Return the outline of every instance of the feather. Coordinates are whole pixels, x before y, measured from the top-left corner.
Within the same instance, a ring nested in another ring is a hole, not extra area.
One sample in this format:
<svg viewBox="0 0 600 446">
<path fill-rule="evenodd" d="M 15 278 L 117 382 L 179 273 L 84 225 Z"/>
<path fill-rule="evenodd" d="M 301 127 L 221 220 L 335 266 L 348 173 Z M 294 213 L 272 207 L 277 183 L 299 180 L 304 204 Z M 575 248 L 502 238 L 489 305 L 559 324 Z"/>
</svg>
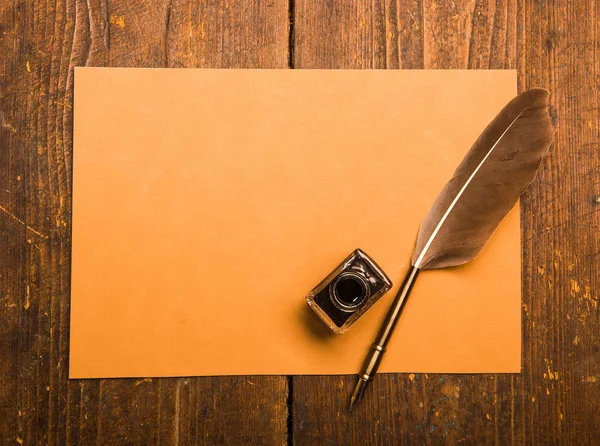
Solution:
<svg viewBox="0 0 600 446">
<path fill-rule="evenodd" d="M 507 213 L 513 208 L 519 197 L 534 179 L 539 166 L 551 143 L 553 135 L 553 128 L 548 110 L 548 90 L 536 88 L 525 91 L 510 101 L 484 131 L 471 148 L 435 201 L 421 224 L 411 262 L 413 266 L 422 270 L 450 267 L 464 264 L 477 256 Z"/>
<path fill-rule="evenodd" d="M 381 362 L 387 346 L 420 270 L 443 268 L 461 265 L 475 258 L 485 245 L 497 227 L 535 177 L 538 168 L 552 141 L 553 129 L 548 109 L 548 91 L 536 88 L 524 92 L 509 102 L 478 138 L 434 202 L 421 224 L 411 262 L 411 266 L 401 286 L 358 375 L 358 381 L 350 401 L 350 410 L 362 399 L 368 382 L 372 380 Z"/>
</svg>

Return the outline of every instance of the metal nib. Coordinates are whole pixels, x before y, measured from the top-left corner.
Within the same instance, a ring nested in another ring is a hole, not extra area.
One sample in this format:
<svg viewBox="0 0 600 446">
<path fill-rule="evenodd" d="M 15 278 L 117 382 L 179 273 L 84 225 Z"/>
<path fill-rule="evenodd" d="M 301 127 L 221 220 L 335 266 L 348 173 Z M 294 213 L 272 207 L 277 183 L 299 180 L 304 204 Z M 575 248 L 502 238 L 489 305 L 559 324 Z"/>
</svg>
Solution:
<svg viewBox="0 0 600 446">
<path fill-rule="evenodd" d="M 367 385 L 368 381 L 361 377 L 360 376 L 355 388 L 350 400 L 349 410 L 351 411 L 357 403 L 363 399 L 365 389 Z"/>
</svg>

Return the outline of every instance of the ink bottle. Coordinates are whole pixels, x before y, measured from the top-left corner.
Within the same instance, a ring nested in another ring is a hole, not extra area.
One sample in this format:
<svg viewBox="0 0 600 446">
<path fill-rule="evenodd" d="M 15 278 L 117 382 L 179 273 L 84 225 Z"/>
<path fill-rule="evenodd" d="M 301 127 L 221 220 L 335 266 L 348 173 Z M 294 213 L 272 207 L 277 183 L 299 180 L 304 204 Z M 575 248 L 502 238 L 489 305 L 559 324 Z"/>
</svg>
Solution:
<svg viewBox="0 0 600 446">
<path fill-rule="evenodd" d="M 353 252 L 316 286 L 306 297 L 308 304 L 333 332 L 342 334 L 381 297 L 392 287 L 391 281 L 376 263 L 366 253 L 358 249 Z"/>
</svg>

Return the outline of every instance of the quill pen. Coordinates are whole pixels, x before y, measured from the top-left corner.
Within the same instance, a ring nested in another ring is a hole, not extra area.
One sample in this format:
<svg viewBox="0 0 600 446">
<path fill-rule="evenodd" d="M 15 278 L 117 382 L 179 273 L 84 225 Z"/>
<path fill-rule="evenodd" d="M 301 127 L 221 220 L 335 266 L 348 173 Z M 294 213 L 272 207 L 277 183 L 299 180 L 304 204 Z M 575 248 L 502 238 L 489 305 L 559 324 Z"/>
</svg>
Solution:
<svg viewBox="0 0 600 446">
<path fill-rule="evenodd" d="M 549 91 L 535 87 L 522 93 L 508 103 L 487 127 L 473 145 L 437 198 L 421 223 L 411 261 L 411 266 L 399 290 L 358 376 L 358 381 L 350 402 L 350 410 L 362 399 L 367 383 L 373 379 L 412 287 L 421 270 L 445 268 L 463 264 L 475 258 L 485 245 L 497 227 L 535 177 L 537 170 L 551 143 L 553 135 L 553 128 L 548 110 Z"/>
</svg>

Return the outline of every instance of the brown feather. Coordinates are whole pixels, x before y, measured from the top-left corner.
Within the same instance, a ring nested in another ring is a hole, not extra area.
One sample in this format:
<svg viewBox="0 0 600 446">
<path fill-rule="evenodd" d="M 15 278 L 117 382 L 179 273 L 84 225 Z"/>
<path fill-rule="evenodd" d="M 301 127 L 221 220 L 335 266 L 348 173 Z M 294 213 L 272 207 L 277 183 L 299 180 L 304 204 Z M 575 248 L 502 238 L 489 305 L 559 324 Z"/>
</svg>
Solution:
<svg viewBox="0 0 600 446">
<path fill-rule="evenodd" d="M 421 224 L 411 264 L 420 269 L 432 269 L 449 267 L 463 264 L 473 259 L 483 248 L 501 221 L 516 203 L 519 197 L 534 179 L 539 166 L 551 143 L 554 131 L 548 111 L 548 91 L 536 88 L 525 91 L 510 101 L 479 137 L 456 170 L 452 178 L 440 193 Z"/>
</svg>

